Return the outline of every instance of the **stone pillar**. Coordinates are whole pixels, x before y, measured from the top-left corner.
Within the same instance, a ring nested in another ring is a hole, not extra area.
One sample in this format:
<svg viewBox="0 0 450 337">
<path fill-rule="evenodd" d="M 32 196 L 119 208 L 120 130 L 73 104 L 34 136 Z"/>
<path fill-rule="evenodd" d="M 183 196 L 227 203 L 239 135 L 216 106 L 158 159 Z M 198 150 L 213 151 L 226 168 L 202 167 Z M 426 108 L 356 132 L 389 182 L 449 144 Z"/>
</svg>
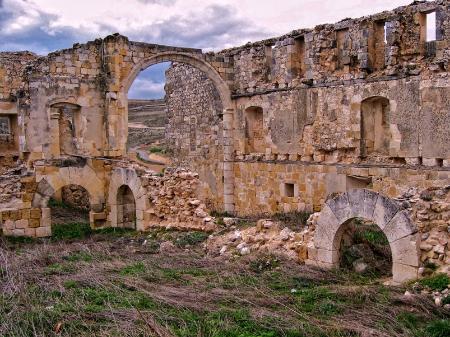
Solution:
<svg viewBox="0 0 450 337">
<path fill-rule="evenodd" d="M 233 131 L 233 121 L 234 109 L 229 108 L 224 110 L 223 117 L 223 146 L 224 160 L 223 164 L 224 184 L 224 208 L 225 212 L 233 214 L 235 210 L 234 195 L 234 174 L 233 170 L 234 158 Z"/>
</svg>

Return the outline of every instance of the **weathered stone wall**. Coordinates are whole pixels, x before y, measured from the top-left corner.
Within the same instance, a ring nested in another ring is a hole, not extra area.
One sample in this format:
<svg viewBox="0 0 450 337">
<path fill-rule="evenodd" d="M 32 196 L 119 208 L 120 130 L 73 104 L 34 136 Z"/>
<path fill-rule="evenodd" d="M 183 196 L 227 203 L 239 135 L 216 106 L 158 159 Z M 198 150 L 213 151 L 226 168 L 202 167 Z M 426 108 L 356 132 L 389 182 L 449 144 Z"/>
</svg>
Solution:
<svg viewBox="0 0 450 337">
<path fill-rule="evenodd" d="M 343 81 L 361 81 L 389 76 L 408 76 L 426 72 L 448 69 L 448 46 L 450 33 L 449 24 L 448 1 L 442 0 L 433 2 L 416 2 L 409 6 L 400 7 L 390 12 L 384 12 L 370 16 L 356 19 L 346 19 L 336 24 L 319 25 L 311 29 L 301 29 L 282 36 L 223 51 L 222 55 L 233 58 L 236 95 L 248 94 L 292 87 L 302 83 L 308 85 L 322 85 L 339 84 Z M 434 52 L 427 52 L 424 16 L 429 11 L 436 11 L 437 23 L 437 41 L 428 44 Z M 386 41 L 383 40 L 386 29 Z M 304 57 L 298 57 L 299 53 Z"/>
<path fill-rule="evenodd" d="M 204 73 L 189 65 L 178 63 L 174 63 L 166 74 L 166 84 L 165 88 L 169 122 L 166 129 L 166 138 L 168 147 L 174 152 L 173 158 L 178 163 L 191 168 L 199 173 L 202 184 L 202 196 L 207 202 L 210 207 L 220 209 L 223 202 L 223 184 L 222 180 L 223 172 L 222 164 L 223 152 L 223 106 L 218 93 L 212 82 L 208 79 Z"/>
</svg>

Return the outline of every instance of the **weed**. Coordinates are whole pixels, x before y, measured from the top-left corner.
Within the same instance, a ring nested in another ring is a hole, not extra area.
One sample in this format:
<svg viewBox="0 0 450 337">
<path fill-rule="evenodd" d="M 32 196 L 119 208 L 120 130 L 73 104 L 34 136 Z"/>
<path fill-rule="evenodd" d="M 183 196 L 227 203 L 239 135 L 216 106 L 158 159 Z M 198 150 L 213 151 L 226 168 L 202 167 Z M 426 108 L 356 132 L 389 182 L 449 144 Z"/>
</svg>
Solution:
<svg viewBox="0 0 450 337">
<path fill-rule="evenodd" d="M 447 288 L 450 283 L 450 278 L 448 275 L 441 273 L 435 275 L 424 278 L 420 280 L 419 279 L 419 284 L 432 290 L 437 291 L 441 291 Z"/>
<path fill-rule="evenodd" d="M 255 272 L 256 273 L 262 273 L 266 271 L 272 270 L 280 265 L 279 261 L 277 257 L 271 254 L 267 255 L 263 255 L 251 261 L 250 262 L 249 266 L 251 271 Z"/>
</svg>

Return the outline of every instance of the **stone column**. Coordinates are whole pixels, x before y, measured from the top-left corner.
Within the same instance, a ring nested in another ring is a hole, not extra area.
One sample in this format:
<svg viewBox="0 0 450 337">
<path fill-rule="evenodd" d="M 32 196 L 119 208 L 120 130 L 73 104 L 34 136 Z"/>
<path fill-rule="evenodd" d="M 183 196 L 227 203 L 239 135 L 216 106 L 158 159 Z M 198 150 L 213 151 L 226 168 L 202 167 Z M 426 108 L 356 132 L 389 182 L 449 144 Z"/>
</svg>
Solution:
<svg viewBox="0 0 450 337">
<path fill-rule="evenodd" d="M 233 170 L 234 158 L 233 130 L 233 121 L 234 109 L 230 108 L 224 110 L 223 117 L 223 146 L 224 160 L 223 164 L 224 184 L 224 208 L 225 212 L 233 214 L 235 210 L 234 195 L 234 174 Z"/>
</svg>

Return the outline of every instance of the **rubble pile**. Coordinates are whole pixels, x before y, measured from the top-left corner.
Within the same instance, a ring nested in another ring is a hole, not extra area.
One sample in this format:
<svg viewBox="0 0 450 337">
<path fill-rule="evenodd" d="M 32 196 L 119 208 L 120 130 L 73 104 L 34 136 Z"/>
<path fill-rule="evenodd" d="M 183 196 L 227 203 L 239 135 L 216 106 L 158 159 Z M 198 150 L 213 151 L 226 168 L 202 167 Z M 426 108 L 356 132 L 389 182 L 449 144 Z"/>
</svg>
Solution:
<svg viewBox="0 0 450 337">
<path fill-rule="evenodd" d="M 312 238 L 311 228 L 307 226 L 298 231 L 294 231 L 288 227 L 284 227 L 278 222 L 267 219 L 262 219 L 257 222 L 256 226 L 245 228 L 239 228 L 235 225 L 237 221 L 231 218 L 224 218 L 224 224 L 230 226 L 231 231 L 223 235 L 218 234 L 210 236 L 206 243 L 206 249 L 208 253 L 213 256 L 225 256 L 230 257 L 236 255 L 246 255 L 252 253 L 268 253 L 283 256 L 290 259 L 302 262 L 306 260 L 307 256 L 307 246 Z"/>
<path fill-rule="evenodd" d="M 148 173 L 141 178 L 143 186 L 147 187 L 147 195 L 149 203 L 149 207 L 144 214 L 144 221 L 148 227 L 157 226 L 168 227 L 166 228 L 174 227 L 184 229 L 196 229 L 210 231 L 215 229 L 214 217 L 209 216 L 205 204 L 196 198 L 196 193 L 199 183 L 199 178 L 198 174 L 182 168 L 172 170 L 168 169 L 163 176 L 152 173 Z"/>
</svg>

